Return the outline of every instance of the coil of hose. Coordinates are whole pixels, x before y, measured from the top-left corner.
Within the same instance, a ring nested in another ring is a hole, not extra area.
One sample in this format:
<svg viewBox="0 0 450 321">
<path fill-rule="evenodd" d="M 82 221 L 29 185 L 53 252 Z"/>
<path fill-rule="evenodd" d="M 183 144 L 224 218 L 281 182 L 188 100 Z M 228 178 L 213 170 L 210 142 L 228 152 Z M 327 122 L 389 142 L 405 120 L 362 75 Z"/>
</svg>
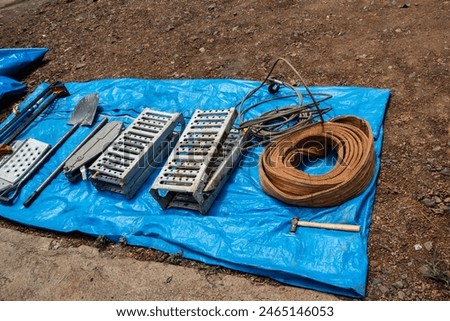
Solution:
<svg viewBox="0 0 450 321">
<path fill-rule="evenodd" d="M 338 205 L 362 193 L 371 181 L 375 170 L 375 156 L 372 132 L 370 126 L 365 120 L 350 116 L 336 117 L 328 122 L 315 123 L 309 127 L 292 133 L 273 142 L 265 148 L 260 158 L 259 169 L 260 180 L 263 190 L 268 194 L 286 203 L 298 206 L 311 207 L 325 207 Z M 336 152 L 337 158 L 335 165 L 330 171 L 322 175 L 310 175 L 296 168 L 308 157 L 324 157 L 333 150 Z"/>
</svg>

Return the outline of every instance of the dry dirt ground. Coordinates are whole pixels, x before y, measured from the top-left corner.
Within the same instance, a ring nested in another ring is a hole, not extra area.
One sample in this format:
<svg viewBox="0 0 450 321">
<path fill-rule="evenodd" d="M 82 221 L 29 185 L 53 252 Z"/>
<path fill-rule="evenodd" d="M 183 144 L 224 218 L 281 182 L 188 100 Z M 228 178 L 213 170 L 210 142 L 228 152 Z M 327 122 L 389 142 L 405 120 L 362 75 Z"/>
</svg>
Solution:
<svg viewBox="0 0 450 321">
<path fill-rule="evenodd" d="M 393 91 L 385 120 L 385 134 L 381 167 L 369 241 L 370 268 L 368 277 L 367 300 L 448 300 L 450 296 L 450 256 L 449 245 L 450 217 L 450 131 L 449 122 L 450 86 L 449 58 L 450 1 L 434 0 L 403 1 L 387 0 L 374 1 L 364 0 L 287 0 L 267 1 L 245 0 L 215 1 L 143 1 L 69 0 L 41 1 L 0 1 L 3 6 L 0 10 L 0 47 L 46 47 L 50 49 L 43 64 L 31 73 L 21 76 L 31 92 L 41 82 L 59 80 L 67 82 L 115 77 L 166 78 L 238 78 L 262 80 L 276 57 L 287 57 L 310 85 L 334 85 L 388 88 Z M 58 235 L 19 226 L 1 219 L 1 227 L 60 240 L 69 250 L 83 245 L 94 246 L 95 241 L 80 235 Z M 167 255 L 148 249 L 128 248 L 119 252 L 137 261 L 174 263 L 186 267 L 195 266 L 193 262 L 171 258 Z M 114 258 L 117 246 L 105 244 L 102 254 Z M 243 275 L 221 268 L 220 275 Z M 295 82 L 295 78 L 286 71 L 286 78 Z M 263 283 L 274 285 L 271 280 L 257 279 Z M 206 290 L 203 299 L 213 299 Z"/>
</svg>

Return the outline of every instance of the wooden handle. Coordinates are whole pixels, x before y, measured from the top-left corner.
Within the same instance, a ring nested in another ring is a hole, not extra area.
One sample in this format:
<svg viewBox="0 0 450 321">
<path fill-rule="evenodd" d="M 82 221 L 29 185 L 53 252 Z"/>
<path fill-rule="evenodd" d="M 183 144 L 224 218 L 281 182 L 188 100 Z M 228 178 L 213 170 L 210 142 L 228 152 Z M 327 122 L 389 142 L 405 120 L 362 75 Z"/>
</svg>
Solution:
<svg viewBox="0 0 450 321">
<path fill-rule="evenodd" d="M 13 152 L 12 147 L 6 144 L 2 144 L 0 147 L 0 157 L 5 156 L 3 155 L 11 154 Z"/>
<path fill-rule="evenodd" d="M 355 232 L 360 232 L 360 226 L 358 225 L 344 224 L 321 223 L 302 221 L 298 221 L 297 225 L 300 226 L 305 227 L 320 228 L 325 229 L 342 231 Z"/>
</svg>

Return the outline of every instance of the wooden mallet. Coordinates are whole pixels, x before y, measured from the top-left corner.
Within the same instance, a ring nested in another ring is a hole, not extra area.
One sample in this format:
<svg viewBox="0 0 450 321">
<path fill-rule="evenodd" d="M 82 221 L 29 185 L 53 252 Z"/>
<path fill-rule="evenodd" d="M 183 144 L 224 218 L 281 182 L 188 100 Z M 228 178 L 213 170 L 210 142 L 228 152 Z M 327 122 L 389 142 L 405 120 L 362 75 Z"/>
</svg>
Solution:
<svg viewBox="0 0 450 321">
<path fill-rule="evenodd" d="M 291 221 L 291 226 L 290 231 L 291 233 L 295 233 L 297 229 L 298 226 L 305 227 L 320 228 L 324 229 L 341 231 L 354 232 L 360 232 L 360 225 L 344 224 L 322 223 L 304 221 L 300 221 L 296 215 Z"/>
</svg>

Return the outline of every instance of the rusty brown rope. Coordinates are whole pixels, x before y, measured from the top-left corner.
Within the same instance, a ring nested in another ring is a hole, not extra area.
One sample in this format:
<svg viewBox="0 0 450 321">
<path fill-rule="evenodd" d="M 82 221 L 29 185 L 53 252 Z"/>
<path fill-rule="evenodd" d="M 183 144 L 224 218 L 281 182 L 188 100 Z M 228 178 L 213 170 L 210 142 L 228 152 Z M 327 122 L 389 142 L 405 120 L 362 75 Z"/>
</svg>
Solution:
<svg viewBox="0 0 450 321">
<path fill-rule="evenodd" d="M 375 157 L 372 132 L 369 125 L 365 120 L 350 116 L 333 118 L 330 122 L 316 123 L 311 126 L 285 136 L 267 146 L 261 156 L 259 170 L 260 179 L 263 190 L 268 194 L 286 203 L 299 206 L 314 207 L 325 207 L 338 205 L 360 194 L 369 185 L 375 170 Z M 296 168 L 307 157 L 315 157 L 324 156 L 333 150 L 337 153 L 337 161 L 334 167 L 324 175 L 311 175 Z"/>
</svg>

